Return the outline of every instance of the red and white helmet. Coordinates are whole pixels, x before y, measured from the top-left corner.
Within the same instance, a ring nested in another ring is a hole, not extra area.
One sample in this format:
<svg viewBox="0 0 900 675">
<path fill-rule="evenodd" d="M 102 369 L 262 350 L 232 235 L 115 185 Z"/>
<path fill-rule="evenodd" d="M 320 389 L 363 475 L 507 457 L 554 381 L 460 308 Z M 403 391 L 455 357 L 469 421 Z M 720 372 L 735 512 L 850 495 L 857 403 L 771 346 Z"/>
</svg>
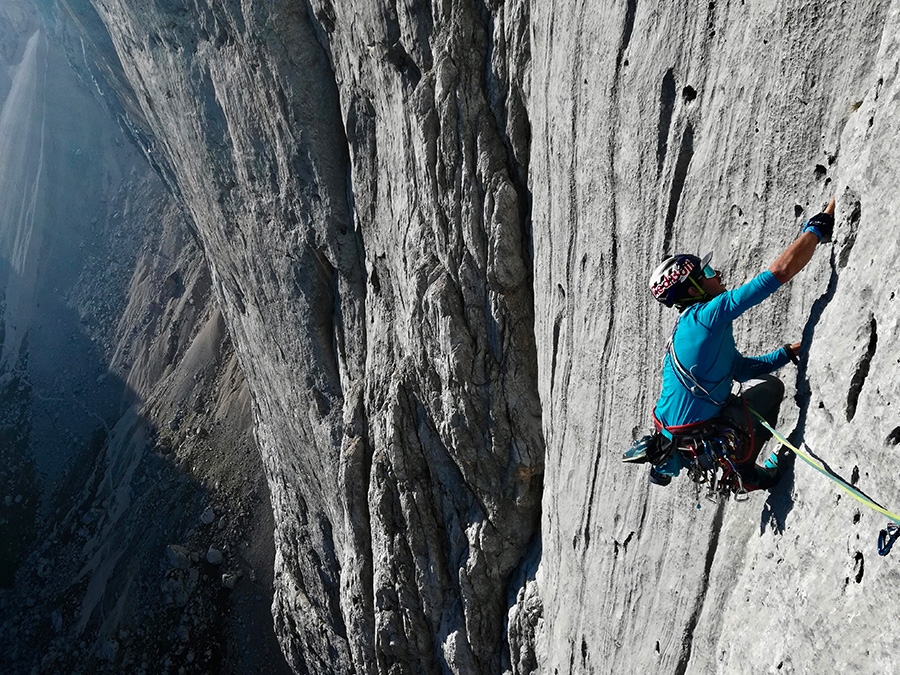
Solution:
<svg viewBox="0 0 900 675">
<path fill-rule="evenodd" d="M 680 254 L 668 257 L 651 273 L 649 280 L 649 289 L 654 298 L 668 307 L 678 304 L 690 302 L 700 298 L 689 294 L 688 289 L 691 285 L 689 279 L 693 278 L 698 287 L 705 276 L 704 271 L 713 253 L 707 253 L 702 259 L 690 254 Z"/>
</svg>

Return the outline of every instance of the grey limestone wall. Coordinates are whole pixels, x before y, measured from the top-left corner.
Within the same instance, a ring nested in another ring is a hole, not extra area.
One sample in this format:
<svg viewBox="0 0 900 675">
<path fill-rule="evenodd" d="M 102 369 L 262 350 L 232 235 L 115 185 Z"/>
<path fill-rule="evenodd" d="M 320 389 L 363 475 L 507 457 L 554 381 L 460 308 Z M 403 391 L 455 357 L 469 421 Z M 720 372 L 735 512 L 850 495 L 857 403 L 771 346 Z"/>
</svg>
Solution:
<svg viewBox="0 0 900 675">
<path fill-rule="evenodd" d="M 617 461 L 628 440 L 643 433 L 658 389 L 660 360 L 674 315 L 653 303 L 645 289 L 646 272 L 667 252 L 711 252 L 729 287 L 739 284 L 766 268 L 832 194 L 839 204 L 834 242 L 820 246 L 809 266 L 778 294 L 734 323 L 738 346 L 747 353 L 764 353 L 786 342 L 803 339 L 804 361 L 780 372 L 788 388 L 780 426 L 795 442 L 802 440 L 837 472 L 885 503 L 896 505 L 896 339 L 898 308 L 890 273 L 897 250 L 891 147 L 896 141 L 897 7 L 896 3 L 626 3 L 604 8 L 559 5 L 533 7 L 531 99 L 536 334 L 547 458 L 542 521 L 543 555 L 535 583 L 544 608 L 535 641 L 541 672 L 889 672 L 896 562 L 876 555 L 876 537 L 887 518 L 857 503 L 799 460 L 772 494 L 753 494 L 747 503 L 716 505 L 696 499 L 690 482 L 683 479 L 664 489 L 648 485 L 644 473 Z M 866 640 L 851 637 L 862 628 Z"/>
</svg>

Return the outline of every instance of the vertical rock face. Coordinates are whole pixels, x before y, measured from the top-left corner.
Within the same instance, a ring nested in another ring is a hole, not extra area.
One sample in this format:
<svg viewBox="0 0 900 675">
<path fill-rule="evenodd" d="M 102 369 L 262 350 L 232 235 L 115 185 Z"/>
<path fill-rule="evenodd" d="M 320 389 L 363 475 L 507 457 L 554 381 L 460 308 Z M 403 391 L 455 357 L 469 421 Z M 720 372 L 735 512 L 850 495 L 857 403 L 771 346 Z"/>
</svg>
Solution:
<svg viewBox="0 0 900 675">
<path fill-rule="evenodd" d="M 824 3 L 619 3 L 610 9 L 556 4 L 533 6 L 532 76 L 529 106 L 534 132 L 531 160 L 534 223 L 536 331 L 547 458 L 542 528 L 543 556 L 536 582 L 544 611 L 535 640 L 541 672 L 785 672 L 889 670 L 894 562 L 875 556 L 875 542 L 885 517 L 858 504 L 799 460 L 773 494 L 753 494 L 747 503 L 699 504 L 685 477 L 665 489 L 647 485 L 645 474 L 617 461 L 632 437 L 643 434 L 658 388 L 661 356 L 674 316 L 651 301 L 643 283 L 649 269 L 668 252 L 714 250 L 713 262 L 732 288 L 766 268 L 832 194 L 839 200 L 835 242 L 820 246 L 811 264 L 778 294 L 734 323 L 738 346 L 746 353 L 761 353 L 802 337 L 806 356 L 799 369 L 789 365 L 781 374 L 788 387 L 780 424 L 846 478 L 896 510 L 900 501 L 892 476 L 897 418 L 895 369 L 898 305 L 889 279 L 898 245 L 890 215 L 898 199 L 882 180 L 894 171 L 883 152 L 897 141 L 897 3 L 847 3 L 838 10 Z M 864 630 L 868 638 L 849 647 L 851 630 Z M 891 599 L 863 601 L 868 590 Z"/>
<path fill-rule="evenodd" d="M 199 233 L 256 408 L 259 438 L 276 514 L 276 631 L 296 671 L 498 671 L 502 666 L 508 583 L 525 553 L 537 525 L 543 454 L 533 337 L 526 173 L 528 139 L 521 86 L 527 13 L 506 7 L 373 5 L 360 10 L 277 2 L 255 7 L 230 2 L 201 5 L 131 3 L 124 0 L 96 5 L 134 90 L 120 95 L 137 102 L 155 141 L 149 150 L 170 175 Z"/>
<path fill-rule="evenodd" d="M 527 11 L 515 6 L 480 7 L 462 3 L 396 5 L 375 3 L 366 8 L 315 3 L 313 11 L 333 63 L 350 147 L 355 224 L 365 245 L 367 341 L 364 410 L 372 455 L 368 472 L 347 485 L 357 494 L 368 490 L 368 528 L 372 561 L 372 580 L 351 570 L 351 594 L 365 598 L 365 588 L 375 588 L 364 618 L 374 624 L 353 626 L 364 635 L 374 628 L 374 641 L 355 647 L 354 660 L 362 670 L 497 672 L 505 658 L 503 627 L 510 576 L 524 555 L 536 523 L 543 454 L 532 329 L 529 200 L 525 179 L 530 138 L 522 100 L 523 60 L 527 58 Z"/>
<path fill-rule="evenodd" d="M 835 238 L 790 286 L 736 323 L 738 344 L 748 354 L 803 337 L 806 361 L 784 375 L 790 391 L 780 425 L 873 495 L 898 504 L 889 469 L 900 431 L 891 406 L 898 310 L 888 278 L 896 256 L 892 148 L 897 144 L 898 7 L 891 2 L 686 3 L 503 3 L 157 2 L 68 0 L 65 6 L 89 28 L 127 125 L 183 204 L 211 266 L 211 281 L 250 391 L 276 522 L 275 631 L 296 672 L 735 672 L 890 669 L 891 562 L 870 555 L 883 517 L 856 505 L 800 463 L 771 495 L 757 494 L 744 504 L 696 504 L 688 481 L 655 489 L 618 455 L 644 428 L 657 391 L 660 351 L 672 320 L 645 291 L 645 275 L 666 252 L 711 249 L 728 285 L 735 286 L 765 268 L 832 193 L 840 204 Z M 853 626 L 866 625 L 867 643 L 850 639 Z"/>
</svg>

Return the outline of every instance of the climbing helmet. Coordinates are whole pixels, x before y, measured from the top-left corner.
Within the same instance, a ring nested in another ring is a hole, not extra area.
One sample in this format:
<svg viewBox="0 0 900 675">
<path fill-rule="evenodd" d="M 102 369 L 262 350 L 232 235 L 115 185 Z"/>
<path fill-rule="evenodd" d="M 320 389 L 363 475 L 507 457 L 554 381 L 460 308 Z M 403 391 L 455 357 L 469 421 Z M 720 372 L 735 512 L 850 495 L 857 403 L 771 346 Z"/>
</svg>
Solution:
<svg viewBox="0 0 900 675">
<path fill-rule="evenodd" d="M 702 299 L 702 296 L 691 296 L 688 290 L 693 280 L 693 284 L 702 291 L 702 281 L 704 277 L 712 278 L 716 272 L 708 265 L 713 253 L 708 253 L 701 258 L 688 254 L 679 254 L 667 257 L 650 275 L 649 288 L 654 298 L 668 307 L 678 304 L 683 304 Z"/>
</svg>

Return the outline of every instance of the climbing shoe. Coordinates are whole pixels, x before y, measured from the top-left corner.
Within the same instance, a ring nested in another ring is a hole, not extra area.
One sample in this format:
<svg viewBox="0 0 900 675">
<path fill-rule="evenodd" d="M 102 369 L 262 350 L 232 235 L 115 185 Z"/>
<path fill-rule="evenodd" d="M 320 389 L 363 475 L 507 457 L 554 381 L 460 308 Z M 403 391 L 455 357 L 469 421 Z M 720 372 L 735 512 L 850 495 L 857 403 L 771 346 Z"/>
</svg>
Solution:
<svg viewBox="0 0 900 675">
<path fill-rule="evenodd" d="M 770 454 L 770 455 L 763 464 L 761 468 L 772 471 L 777 470 L 779 457 L 777 451 Z"/>
<path fill-rule="evenodd" d="M 781 446 L 778 447 L 780 448 L 776 448 L 765 461 L 762 467 L 767 470 L 776 471 L 778 468 L 779 455 L 779 451 Z"/>
<path fill-rule="evenodd" d="M 785 466 L 784 462 L 790 458 L 794 454 L 791 449 L 783 445 L 779 445 L 771 454 L 764 463 L 762 468 L 782 472 L 785 470 Z"/>
<path fill-rule="evenodd" d="M 662 472 L 655 466 L 651 468 L 649 475 L 649 481 L 653 484 L 662 486 L 666 486 L 670 484 L 673 477 Z"/>
</svg>

